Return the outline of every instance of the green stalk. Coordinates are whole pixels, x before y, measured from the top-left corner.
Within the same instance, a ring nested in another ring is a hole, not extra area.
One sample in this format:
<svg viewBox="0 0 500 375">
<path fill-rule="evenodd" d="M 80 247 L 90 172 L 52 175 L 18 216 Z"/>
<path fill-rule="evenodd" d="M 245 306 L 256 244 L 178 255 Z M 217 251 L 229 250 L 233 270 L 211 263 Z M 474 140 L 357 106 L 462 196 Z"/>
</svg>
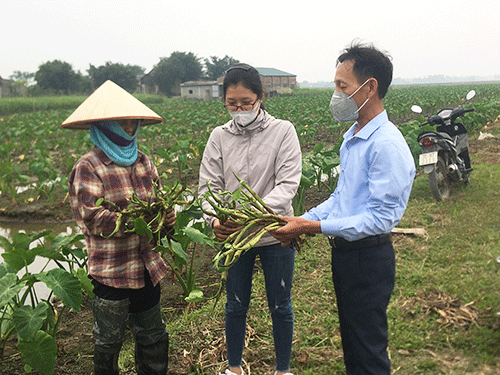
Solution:
<svg viewBox="0 0 500 375">
<path fill-rule="evenodd" d="M 237 177 L 235 173 L 235 176 L 241 185 L 247 189 L 257 202 L 259 202 L 265 209 L 267 211 L 272 214 L 274 214 L 273 210 L 252 190 L 245 181 L 242 180 Z"/>
</svg>

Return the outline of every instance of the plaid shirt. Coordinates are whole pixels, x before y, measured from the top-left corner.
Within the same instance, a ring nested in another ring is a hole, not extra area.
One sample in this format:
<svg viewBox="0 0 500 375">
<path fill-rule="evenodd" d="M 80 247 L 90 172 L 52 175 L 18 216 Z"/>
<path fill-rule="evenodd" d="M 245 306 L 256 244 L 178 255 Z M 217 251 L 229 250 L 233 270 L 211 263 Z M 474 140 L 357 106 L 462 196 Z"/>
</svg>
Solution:
<svg viewBox="0 0 500 375">
<path fill-rule="evenodd" d="M 83 156 L 75 165 L 70 175 L 69 182 L 70 203 L 75 220 L 85 235 L 88 252 L 88 261 L 89 275 L 97 281 L 110 287 L 138 289 L 145 286 L 144 271 L 146 267 L 155 286 L 165 276 L 167 269 L 166 265 L 159 253 L 153 251 L 149 239 L 135 234 L 124 233 L 122 228 L 110 238 L 104 238 L 101 234 L 108 235 L 114 230 L 118 214 L 110 204 L 96 207 L 96 200 L 103 197 L 107 200 L 112 202 L 122 209 L 126 208 L 129 204 L 128 200 L 134 191 L 141 200 L 147 200 L 153 193 L 153 182 L 159 180 L 158 172 L 149 157 L 139 150 L 137 161 L 130 166 L 126 167 L 115 164 L 106 155 L 103 151 L 96 147 L 91 151 Z"/>
</svg>

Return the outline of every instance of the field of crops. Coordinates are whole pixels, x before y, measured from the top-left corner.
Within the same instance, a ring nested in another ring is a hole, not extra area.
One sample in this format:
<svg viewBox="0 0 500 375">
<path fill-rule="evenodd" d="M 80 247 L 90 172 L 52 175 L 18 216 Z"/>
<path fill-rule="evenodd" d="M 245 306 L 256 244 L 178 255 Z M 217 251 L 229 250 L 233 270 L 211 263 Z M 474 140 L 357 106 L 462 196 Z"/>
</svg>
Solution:
<svg viewBox="0 0 500 375">
<path fill-rule="evenodd" d="M 6 292 L 0 295 L 0 356 L 13 332 L 17 333 L 21 343 L 18 347 L 24 360 L 45 374 L 52 374 L 57 354 L 55 337 L 61 312 L 57 319 L 48 313 L 53 306 L 37 297 L 28 279 L 45 283 L 66 307 L 78 312 L 82 304 L 82 289 L 90 293 L 85 251 L 81 243 L 82 235 L 50 237 L 49 231 L 31 234 L 19 234 L 11 240 L 0 237 L 5 263 L 0 261 L 0 284 Z M 49 206 L 68 208 L 68 203 L 61 204 L 67 192 L 67 178 L 75 161 L 92 147 L 87 131 L 63 130 L 59 126 L 85 98 L 81 97 L 0 99 L 0 214 L 8 214 L 15 219 L 15 207 L 36 206 L 37 201 L 43 201 L 45 209 Z M 228 121 L 229 117 L 220 102 L 193 101 L 183 98 L 166 98 L 155 96 L 139 96 L 140 99 L 166 120 L 162 124 L 145 127 L 139 132 L 139 147 L 152 157 L 166 183 L 182 182 L 194 191 L 197 183 L 198 168 L 205 145 L 213 128 Z M 333 90 L 296 90 L 293 96 L 264 99 L 266 109 L 276 117 L 289 120 L 295 125 L 304 154 L 303 163 L 303 177 L 294 203 L 295 213 L 300 215 L 305 209 L 306 193 L 312 190 L 326 195 L 336 187 L 335 167 L 339 164 L 338 152 L 342 134 L 350 124 L 339 124 L 333 120 L 327 107 Z M 393 87 L 384 102 L 389 116 L 402 132 L 416 157 L 420 153 L 416 138 L 421 129 L 417 126 L 424 121 L 424 117 L 444 107 L 461 105 L 468 90 L 475 89 L 478 95 L 465 106 L 477 109 L 463 121 L 472 134 L 500 116 L 500 83 L 444 86 Z M 189 208 L 178 214 L 175 234 L 178 246 L 165 250 L 164 257 L 172 257 L 171 266 L 188 302 L 199 302 L 205 297 L 196 284 L 197 271 L 205 250 L 197 255 L 197 249 L 210 243 L 209 230 L 201 223 L 188 225 L 193 218 L 195 209 Z M 16 274 L 39 256 L 48 259 L 56 259 L 60 268 L 19 278 Z M 409 110 L 414 103 L 423 107 L 423 116 L 417 116 Z M 39 239 L 44 239 L 45 245 L 31 250 L 30 245 Z M 33 309 L 24 306 L 29 296 Z"/>
<path fill-rule="evenodd" d="M 68 174 L 76 160 L 92 147 L 87 131 L 62 130 L 59 126 L 85 98 L 81 97 L 51 97 L 47 98 L 0 98 L 0 194 L 15 201 L 19 187 L 24 186 L 32 192 L 31 199 L 46 198 L 55 200 L 53 193 L 57 187 L 65 188 Z M 205 145 L 211 130 L 230 119 L 220 102 L 207 102 L 187 100 L 183 98 L 164 98 L 156 96 L 140 96 L 138 97 L 166 120 L 162 124 L 142 128 L 139 134 L 139 147 L 152 156 L 160 171 L 167 172 L 174 178 L 194 177 Z M 328 106 L 332 90 L 297 90 L 293 96 L 264 99 L 268 111 L 276 117 L 289 120 L 296 126 L 303 152 L 309 154 L 304 160 L 304 175 L 311 184 L 323 177 L 331 175 L 333 167 L 339 163 L 335 152 L 331 150 L 341 137 L 346 125 L 335 122 L 329 112 Z M 467 115 L 466 124 L 470 131 L 496 118 L 500 113 L 500 83 L 494 84 L 475 84 L 444 86 L 416 86 L 391 88 L 385 102 L 390 119 L 400 127 L 415 155 L 420 152 L 415 140 L 419 130 L 417 124 L 424 121 L 410 111 L 411 104 L 419 104 L 427 115 L 445 106 L 460 105 L 469 89 L 476 89 L 477 95 L 470 104 L 477 111 Z M 322 183 L 329 189 L 333 188 L 334 180 Z"/>
</svg>

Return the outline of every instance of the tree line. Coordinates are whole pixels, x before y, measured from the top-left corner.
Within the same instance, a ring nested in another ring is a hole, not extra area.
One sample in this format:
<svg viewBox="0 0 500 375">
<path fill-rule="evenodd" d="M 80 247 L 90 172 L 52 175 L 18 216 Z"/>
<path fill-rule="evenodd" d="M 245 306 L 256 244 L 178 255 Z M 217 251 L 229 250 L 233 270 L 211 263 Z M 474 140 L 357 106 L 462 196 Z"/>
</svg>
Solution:
<svg viewBox="0 0 500 375">
<path fill-rule="evenodd" d="M 104 65 L 97 67 L 90 64 L 87 75 L 75 71 L 70 63 L 58 60 L 53 60 L 40 65 L 35 73 L 15 71 L 9 78 L 15 82 L 12 86 L 13 95 L 56 95 L 89 94 L 107 80 L 111 80 L 132 94 L 139 86 L 139 77 L 146 73 L 144 68 L 136 65 L 108 62 Z M 175 51 L 168 57 L 162 57 L 149 73 L 150 81 L 157 86 L 160 93 L 164 95 L 171 96 L 178 93 L 180 84 L 187 81 L 204 80 L 217 80 L 233 64 L 240 61 L 226 55 L 223 59 L 212 55 L 209 59 L 201 59 L 191 52 L 181 52 Z M 36 83 L 32 85 L 28 84 L 34 81 Z"/>
</svg>

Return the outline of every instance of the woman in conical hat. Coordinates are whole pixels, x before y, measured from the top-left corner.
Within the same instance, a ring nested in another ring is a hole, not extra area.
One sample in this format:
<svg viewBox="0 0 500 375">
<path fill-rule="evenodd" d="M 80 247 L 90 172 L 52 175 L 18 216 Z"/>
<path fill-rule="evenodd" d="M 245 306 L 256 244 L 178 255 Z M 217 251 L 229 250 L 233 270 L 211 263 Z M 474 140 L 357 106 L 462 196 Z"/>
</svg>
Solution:
<svg viewBox="0 0 500 375">
<path fill-rule="evenodd" d="M 168 362 L 168 335 L 160 311 L 160 280 L 166 275 L 167 267 L 159 253 L 153 251 L 149 239 L 136 234 L 124 233 L 124 227 L 110 238 L 104 238 L 114 230 L 118 214 L 112 207 L 104 204 L 97 207 L 95 202 L 102 197 L 123 209 L 129 205 L 128 199 L 135 193 L 142 201 L 154 195 L 154 184 L 159 183 L 158 172 L 149 157 L 137 148 L 137 133 L 140 126 L 160 123 L 163 119 L 130 94 L 112 82 L 107 81 L 85 100 L 61 126 L 68 129 L 90 129 L 90 138 L 95 147 L 81 158 L 74 166 L 69 179 L 70 204 L 76 221 L 83 232 L 87 243 L 89 276 L 94 286 L 95 298 L 92 303 L 95 320 L 94 331 L 95 343 L 94 360 L 95 374 L 118 374 L 118 356 L 125 337 L 125 329 L 130 315 L 136 346 L 136 367 L 138 374 L 166 374 Z M 175 213 L 171 211 L 166 225 L 172 227 L 175 223 Z"/>
</svg>

